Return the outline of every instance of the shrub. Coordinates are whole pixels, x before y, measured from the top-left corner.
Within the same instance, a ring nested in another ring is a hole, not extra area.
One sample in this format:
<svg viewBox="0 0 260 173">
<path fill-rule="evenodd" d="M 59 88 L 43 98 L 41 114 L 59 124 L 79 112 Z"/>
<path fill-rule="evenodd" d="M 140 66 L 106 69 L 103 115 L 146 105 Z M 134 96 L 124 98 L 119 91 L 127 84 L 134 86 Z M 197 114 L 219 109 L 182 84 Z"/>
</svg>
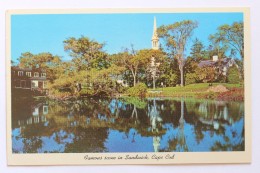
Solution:
<svg viewBox="0 0 260 173">
<path fill-rule="evenodd" d="M 226 92 L 219 93 L 217 97 L 218 100 L 236 101 L 244 101 L 244 89 L 242 88 L 234 88 Z"/>
<path fill-rule="evenodd" d="M 130 96 L 134 96 L 145 97 L 147 93 L 147 86 L 143 83 L 139 83 L 135 86 L 130 88 L 126 91 L 126 95 L 127 94 Z"/>
<path fill-rule="evenodd" d="M 211 91 L 207 93 L 206 98 L 209 99 L 215 99 L 217 95 L 217 93 Z"/>
</svg>

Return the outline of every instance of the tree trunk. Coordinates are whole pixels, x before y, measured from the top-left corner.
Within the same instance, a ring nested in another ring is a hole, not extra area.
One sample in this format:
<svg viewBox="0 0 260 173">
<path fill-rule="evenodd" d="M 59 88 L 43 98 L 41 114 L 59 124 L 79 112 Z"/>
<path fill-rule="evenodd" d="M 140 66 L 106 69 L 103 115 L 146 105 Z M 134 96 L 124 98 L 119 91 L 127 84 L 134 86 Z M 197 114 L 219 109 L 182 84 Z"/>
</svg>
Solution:
<svg viewBox="0 0 260 173">
<path fill-rule="evenodd" d="M 156 86 L 155 88 L 155 76 L 153 76 L 153 88 L 155 91 Z"/>
<path fill-rule="evenodd" d="M 131 72 L 133 76 L 134 81 L 133 86 L 137 85 L 136 84 L 136 74 L 132 69 Z"/>
<path fill-rule="evenodd" d="M 184 85 L 184 76 L 183 69 L 183 65 L 182 64 L 178 66 L 181 66 L 179 67 L 181 76 L 181 82 L 180 86 L 183 87 Z"/>
<path fill-rule="evenodd" d="M 136 84 L 136 77 L 133 73 L 134 83 L 134 87 Z"/>
<path fill-rule="evenodd" d="M 179 120 L 180 125 L 183 126 L 184 120 L 184 100 L 185 99 L 181 98 L 181 116 Z"/>
<path fill-rule="evenodd" d="M 181 77 L 181 81 L 180 86 L 183 87 L 184 85 L 184 74 L 183 70 L 184 66 L 184 59 L 182 53 L 180 53 L 178 57 L 178 63 Z"/>
</svg>

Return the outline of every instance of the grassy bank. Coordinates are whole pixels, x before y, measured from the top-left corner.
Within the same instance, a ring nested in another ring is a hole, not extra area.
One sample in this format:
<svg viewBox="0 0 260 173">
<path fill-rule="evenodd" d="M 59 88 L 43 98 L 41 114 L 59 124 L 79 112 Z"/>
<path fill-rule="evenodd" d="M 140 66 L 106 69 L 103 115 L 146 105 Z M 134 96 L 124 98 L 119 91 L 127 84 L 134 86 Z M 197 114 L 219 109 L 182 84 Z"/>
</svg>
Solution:
<svg viewBox="0 0 260 173">
<path fill-rule="evenodd" d="M 203 98 L 209 99 L 226 100 L 230 100 L 243 101 L 244 99 L 244 87 L 239 84 L 216 83 L 213 83 L 212 86 L 208 86 L 210 85 L 206 83 L 201 83 L 197 84 L 192 84 L 182 87 L 179 86 L 175 87 L 158 88 L 155 90 L 149 89 L 148 92 L 147 96 L 150 97 L 184 97 Z M 223 85 L 229 90 L 225 92 L 211 92 L 213 91 L 208 92 L 207 90 L 211 87 L 217 86 L 219 85 Z"/>
</svg>

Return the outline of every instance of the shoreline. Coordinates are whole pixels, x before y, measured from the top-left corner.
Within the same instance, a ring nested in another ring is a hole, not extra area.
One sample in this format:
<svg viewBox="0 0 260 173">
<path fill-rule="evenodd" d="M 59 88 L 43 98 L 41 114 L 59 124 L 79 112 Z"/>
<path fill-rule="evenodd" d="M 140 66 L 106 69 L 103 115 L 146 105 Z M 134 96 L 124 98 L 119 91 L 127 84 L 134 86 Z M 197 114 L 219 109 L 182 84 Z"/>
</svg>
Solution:
<svg viewBox="0 0 260 173">
<path fill-rule="evenodd" d="M 203 99 L 215 101 L 233 101 L 244 102 L 244 97 L 243 95 L 233 96 L 230 97 L 228 93 L 224 92 L 222 93 L 204 92 L 200 92 L 202 93 L 183 94 L 174 94 L 170 95 L 158 94 L 148 94 L 144 97 L 130 96 L 126 94 L 120 94 L 116 96 L 108 97 L 110 96 L 67 96 L 62 98 L 51 96 L 36 96 L 33 98 L 47 98 L 53 100 L 61 101 L 65 101 L 74 99 L 89 98 L 113 98 L 117 99 L 122 98 L 137 98 L 141 99 L 156 98 L 160 98 L 164 99 L 169 98 L 176 99 L 180 98 Z M 222 96 L 226 96 L 227 97 L 222 97 Z"/>
</svg>

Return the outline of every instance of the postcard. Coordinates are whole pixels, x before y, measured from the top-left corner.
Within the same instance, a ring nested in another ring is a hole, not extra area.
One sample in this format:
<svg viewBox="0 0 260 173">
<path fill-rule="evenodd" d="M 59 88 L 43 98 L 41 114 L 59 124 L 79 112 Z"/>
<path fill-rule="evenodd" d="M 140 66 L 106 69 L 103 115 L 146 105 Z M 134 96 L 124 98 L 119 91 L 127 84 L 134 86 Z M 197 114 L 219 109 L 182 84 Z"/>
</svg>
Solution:
<svg viewBox="0 0 260 173">
<path fill-rule="evenodd" d="M 250 38 L 249 8 L 208 8 L 200 9 L 97 9 L 45 10 L 9 10 L 6 14 L 6 68 L 7 92 L 6 96 L 7 106 L 7 154 L 8 165 L 78 165 L 101 164 L 168 164 L 251 163 L 251 110 Z"/>
</svg>

